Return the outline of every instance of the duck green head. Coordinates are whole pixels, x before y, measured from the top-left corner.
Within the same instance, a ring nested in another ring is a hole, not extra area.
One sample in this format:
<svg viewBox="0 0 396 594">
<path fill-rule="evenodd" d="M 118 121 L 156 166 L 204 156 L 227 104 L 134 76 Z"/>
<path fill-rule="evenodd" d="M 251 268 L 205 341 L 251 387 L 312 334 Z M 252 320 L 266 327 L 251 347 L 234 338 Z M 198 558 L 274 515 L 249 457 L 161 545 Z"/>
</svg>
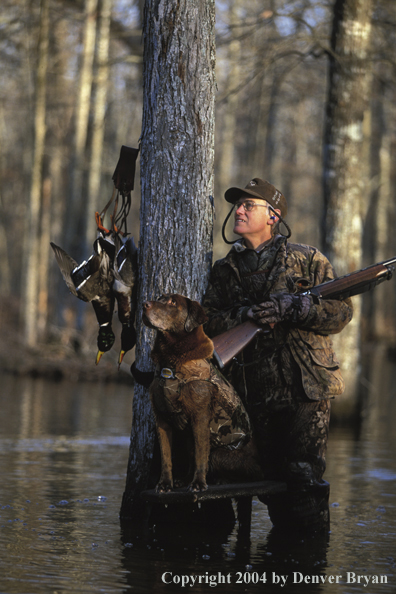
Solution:
<svg viewBox="0 0 396 594">
<path fill-rule="evenodd" d="M 115 337 L 114 333 L 110 324 L 106 324 L 101 326 L 100 325 L 97 341 L 98 351 L 96 359 L 96 365 L 98 364 L 103 354 L 111 349 L 115 341 Z"/>
</svg>

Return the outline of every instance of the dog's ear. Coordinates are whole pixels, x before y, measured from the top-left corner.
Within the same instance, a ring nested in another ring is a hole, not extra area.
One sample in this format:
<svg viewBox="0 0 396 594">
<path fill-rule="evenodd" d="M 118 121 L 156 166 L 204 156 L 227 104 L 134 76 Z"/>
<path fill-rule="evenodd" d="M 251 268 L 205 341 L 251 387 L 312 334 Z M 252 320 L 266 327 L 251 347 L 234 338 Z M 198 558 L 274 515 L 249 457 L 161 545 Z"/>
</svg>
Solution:
<svg viewBox="0 0 396 594">
<path fill-rule="evenodd" d="M 195 328 L 206 322 L 208 319 L 201 305 L 197 301 L 193 301 L 189 299 L 186 299 L 187 302 L 188 314 L 185 324 L 185 332 L 191 332 Z"/>
</svg>

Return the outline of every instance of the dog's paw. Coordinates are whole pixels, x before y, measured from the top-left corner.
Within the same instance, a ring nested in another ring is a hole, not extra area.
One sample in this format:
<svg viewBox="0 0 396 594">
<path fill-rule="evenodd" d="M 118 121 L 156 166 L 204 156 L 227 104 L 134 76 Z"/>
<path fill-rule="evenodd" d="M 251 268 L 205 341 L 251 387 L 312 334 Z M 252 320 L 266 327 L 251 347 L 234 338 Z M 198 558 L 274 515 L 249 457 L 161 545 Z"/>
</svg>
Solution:
<svg viewBox="0 0 396 594">
<path fill-rule="evenodd" d="M 171 482 L 165 481 L 161 481 L 156 485 L 155 489 L 156 493 L 166 493 L 172 491 L 172 489 L 173 487 Z"/>
<path fill-rule="evenodd" d="M 173 483 L 174 488 L 182 488 L 186 486 L 186 481 L 182 479 L 178 478 L 180 479 L 174 479 L 174 485 Z"/>
<path fill-rule="evenodd" d="M 204 481 L 199 480 L 195 480 L 189 485 L 188 489 L 189 491 L 194 492 L 206 491 L 208 488 L 208 484 Z"/>
</svg>

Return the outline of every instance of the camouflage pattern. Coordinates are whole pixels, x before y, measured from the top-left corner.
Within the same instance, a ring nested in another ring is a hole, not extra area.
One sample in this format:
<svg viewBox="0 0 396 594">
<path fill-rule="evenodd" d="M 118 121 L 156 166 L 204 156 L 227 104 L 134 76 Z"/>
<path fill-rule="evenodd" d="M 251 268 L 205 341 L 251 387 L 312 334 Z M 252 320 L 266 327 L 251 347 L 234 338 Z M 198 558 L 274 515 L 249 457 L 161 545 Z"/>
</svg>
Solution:
<svg viewBox="0 0 396 594">
<path fill-rule="evenodd" d="M 193 397 L 197 400 L 200 396 L 200 385 L 204 382 L 210 382 L 216 389 L 211 402 L 210 443 L 212 448 L 224 447 L 230 449 L 238 449 L 251 439 L 251 429 L 249 417 L 236 391 L 222 375 L 208 360 L 203 360 L 190 361 L 174 371 L 173 378 L 164 378 L 160 376 L 161 370 L 157 369 L 156 380 L 162 387 L 164 398 L 157 398 L 158 390 L 153 390 L 155 401 L 155 406 L 168 421 L 172 425 L 181 430 L 185 429 L 188 423 L 188 419 L 180 403 L 186 389 L 194 392 Z"/>
<path fill-rule="evenodd" d="M 301 467 L 303 475 L 306 462 L 316 478 L 320 478 L 324 471 L 331 398 L 343 392 L 344 384 L 329 335 L 340 332 L 352 318 L 352 305 L 350 300 L 315 300 L 311 297 L 312 302 L 307 318 L 302 322 L 281 322 L 266 334 L 259 334 L 243 352 L 228 372 L 227 376 L 244 401 L 252 421 L 264 468 L 272 476 L 279 472 L 283 478 Z M 335 273 L 328 259 L 315 248 L 301 244 L 288 243 L 284 237 L 278 235 L 259 252 L 246 248 L 242 239 L 234 245 L 226 257 L 216 262 L 212 269 L 209 285 L 202 303 L 209 318 L 204 330 L 213 337 L 245 321 L 249 307 L 264 302 L 274 293 L 295 293 L 335 278 Z"/>
<path fill-rule="evenodd" d="M 267 407 L 263 403 L 251 406 L 249 411 L 254 424 L 255 434 L 255 439 L 260 455 L 262 467 L 266 478 L 273 480 L 282 480 L 298 482 L 317 480 L 321 479 L 326 467 L 325 463 L 330 415 L 330 400 L 299 402 L 298 398 L 294 401 L 284 402 Z"/>
</svg>

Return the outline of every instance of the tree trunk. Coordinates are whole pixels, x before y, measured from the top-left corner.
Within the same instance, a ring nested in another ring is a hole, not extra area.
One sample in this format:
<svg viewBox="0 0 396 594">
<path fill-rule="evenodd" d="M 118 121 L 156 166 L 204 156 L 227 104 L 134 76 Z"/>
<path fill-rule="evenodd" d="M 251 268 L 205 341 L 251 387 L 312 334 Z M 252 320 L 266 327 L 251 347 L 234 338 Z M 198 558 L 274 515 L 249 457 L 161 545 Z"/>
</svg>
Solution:
<svg viewBox="0 0 396 594">
<path fill-rule="evenodd" d="M 0 257 L 0 279 L 1 295 L 4 296 L 4 295 L 8 296 L 11 292 L 11 281 L 12 277 L 11 272 L 9 252 L 7 237 L 6 209 L 4 203 L 4 196 L 2 190 L 2 185 L 1 172 L 0 175 Z M 4 170 L 3 158 L 4 159 L 4 148 L 3 144 L 0 148 L 0 172 Z M 3 121 L 3 110 L 1 105 L 0 108 L 0 117 Z"/>
<path fill-rule="evenodd" d="M 40 238 L 39 234 L 42 185 L 42 172 L 46 130 L 46 83 L 48 59 L 49 37 L 49 0 L 41 0 L 40 11 L 40 28 L 36 86 L 35 120 L 34 125 L 35 137 L 29 209 L 29 226 L 27 232 L 28 244 L 27 249 L 26 276 L 24 307 L 24 330 L 26 343 L 30 346 L 36 345 L 38 334 L 38 272 L 40 256 Z"/>
<path fill-rule="evenodd" d="M 207 0 L 197 3 L 191 0 L 146 0 L 144 21 L 144 89 L 143 124 L 141 150 L 141 180 L 142 188 L 139 254 L 139 275 L 136 362 L 137 368 L 144 371 L 152 369 L 150 350 L 154 333 L 142 324 L 142 302 L 158 297 L 161 293 L 174 292 L 199 300 L 206 289 L 211 263 L 213 212 L 212 202 L 213 180 L 215 66 L 214 26 L 215 12 L 214 0 Z M 139 493 L 148 486 L 154 446 L 154 422 L 147 390 L 136 385 L 133 402 L 133 422 L 126 488 L 123 499 L 121 514 L 124 518 L 140 518 L 142 510 Z"/>
<path fill-rule="evenodd" d="M 388 216 L 388 203 L 387 205 L 389 179 L 386 179 L 386 159 L 384 143 L 385 138 L 384 111 L 384 102 L 385 86 L 381 74 L 381 66 L 379 66 L 372 83 L 371 120 L 370 149 L 370 190 L 368 207 L 365 219 L 363 254 L 365 265 L 384 260 L 388 256 L 386 246 L 388 238 L 387 234 L 386 223 Z M 372 340 L 379 336 L 384 328 L 384 310 L 377 307 L 387 293 L 388 287 L 383 285 L 375 291 L 371 291 L 364 295 L 362 307 L 362 336 L 364 340 Z"/>
<path fill-rule="evenodd" d="M 46 177 L 43 182 L 42 187 L 42 205 L 41 222 L 40 245 L 39 247 L 40 255 L 37 272 L 38 278 L 38 295 L 37 318 L 37 332 L 40 337 L 44 337 L 47 328 L 48 310 L 48 290 L 49 268 L 49 253 L 51 237 L 51 212 L 52 190 L 52 183 L 50 178 Z"/>
<path fill-rule="evenodd" d="M 93 77 L 93 67 L 95 51 L 98 0 L 85 0 L 85 16 L 82 51 L 81 68 L 79 78 L 79 89 L 77 99 L 75 123 L 74 149 L 71 162 L 71 181 L 70 198 L 67 211 L 68 213 L 67 220 L 83 221 L 85 212 L 83 196 L 83 178 L 85 166 L 85 152 L 87 139 Z M 81 230 L 77 222 L 76 229 L 69 250 L 76 258 L 87 257 L 87 254 L 78 254 L 78 246 L 81 250 Z"/>
<path fill-rule="evenodd" d="M 335 0 L 334 14 L 329 72 L 329 83 L 324 144 L 324 188 L 325 210 L 323 235 L 325 251 L 339 275 L 358 269 L 362 264 L 362 223 L 367 205 L 367 163 L 364 152 L 364 116 L 367 109 L 371 78 L 369 54 L 371 34 L 372 0 Z M 336 341 L 347 385 L 346 393 L 340 400 L 337 410 L 341 416 L 350 416 L 354 411 L 357 395 L 357 372 L 359 364 L 360 340 L 361 298 L 354 298 L 354 319 L 343 332 L 341 341 Z"/>
<path fill-rule="evenodd" d="M 105 203 L 101 198 L 100 189 L 101 179 L 102 159 L 107 93 L 109 73 L 109 57 L 110 37 L 111 15 L 113 0 L 102 0 L 101 6 L 99 30 L 97 42 L 97 54 L 98 68 L 93 115 L 93 128 L 88 185 L 88 191 L 86 215 L 85 246 L 86 255 L 92 249 L 92 245 L 96 237 L 95 212 L 101 210 Z"/>
<path fill-rule="evenodd" d="M 396 254 L 396 236 L 395 232 L 396 226 L 396 206 L 394 198 L 396 195 L 396 140 L 392 134 L 389 143 L 389 182 L 388 180 L 389 187 L 390 207 L 388 217 L 388 225 L 387 234 L 389 243 L 388 248 L 390 254 Z M 389 309 L 390 313 L 390 319 L 392 322 L 392 332 L 391 336 L 396 344 L 395 332 L 396 310 L 395 306 L 396 302 L 396 284 L 393 280 L 393 291 L 391 295 L 390 303 L 391 305 Z"/>
<path fill-rule="evenodd" d="M 374 261 L 382 261 L 396 254 L 395 246 L 392 250 L 392 241 L 395 245 L 394 237 L 395 205 L 395 194 L 391 187 L 392 168 L 395 167 L 391 160 L 390 145 L 389 138 L 386 138 L 380 151 L 380 171 L 381 179 L 380 200 L 376 217 L 377 241 Z M 373 292 L 374 312 L 373 316 L 374 320 L 374 340 L 379 339 L 395 343 L 396 335 L 396 318 L 395 297 L 392 293 L 392 289 L 387 283 L 378 287 L 378 290 Z"/>
<path fill-rule="evenodd" d="M 235 147 L 236 141 L 237 115 L 239 100 L 237 89 L 240 82 L 240 70 L 239 63 L 241 48 L 239 39 L 233 39 L 227 49 L 227 79 L 224 90 L 225 99 L 221 109 L 223 113 L 221 131 L 221 144 L 220 149 L 217 153 L 218 157 L 216 179 L 215 177 L 216 217 L 214 231 L 214 260 L 225 256 L 229 249 L 228 245 L 223 242 L 221 230 L 223 222 L 231 207 L 224 199 L 224 192 L 230 186 L 241 182 L 236 176 L 237 172 L 235 165 Z M 232 30 L 239 21 L 237 14 L 240 4 L 239 0 L 234 0 L 229 7 L 229 25 Z M 227 228 L 230 239 L 235 238 L 232 234 L 232 227 L 230 223 Z"/>
</svg>

